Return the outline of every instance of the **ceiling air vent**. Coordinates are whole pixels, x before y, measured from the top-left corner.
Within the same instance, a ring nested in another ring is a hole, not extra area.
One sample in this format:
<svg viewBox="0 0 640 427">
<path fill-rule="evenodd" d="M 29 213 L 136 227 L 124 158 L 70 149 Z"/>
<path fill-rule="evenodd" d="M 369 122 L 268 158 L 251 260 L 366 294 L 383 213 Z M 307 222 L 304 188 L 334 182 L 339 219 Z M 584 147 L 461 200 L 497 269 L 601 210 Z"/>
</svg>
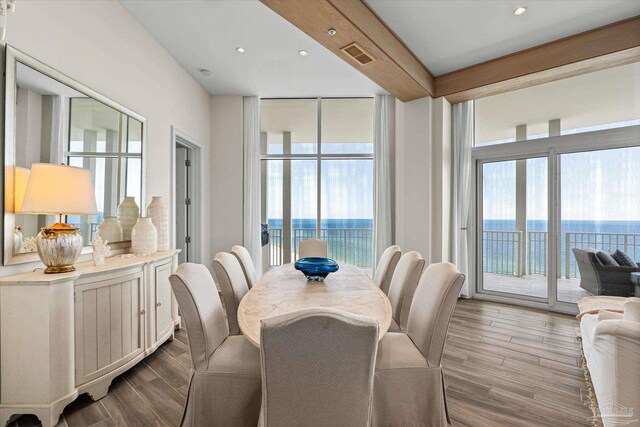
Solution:
<svg viewBox="0 0 640 427">
<path fill-rule="evenodd" d="M 356 61 L 361 65 L 365 65 L 376 60 L 372 55 L 361 47 L 361 46 L 354 42 L 340 49 Z"/>
</svg>

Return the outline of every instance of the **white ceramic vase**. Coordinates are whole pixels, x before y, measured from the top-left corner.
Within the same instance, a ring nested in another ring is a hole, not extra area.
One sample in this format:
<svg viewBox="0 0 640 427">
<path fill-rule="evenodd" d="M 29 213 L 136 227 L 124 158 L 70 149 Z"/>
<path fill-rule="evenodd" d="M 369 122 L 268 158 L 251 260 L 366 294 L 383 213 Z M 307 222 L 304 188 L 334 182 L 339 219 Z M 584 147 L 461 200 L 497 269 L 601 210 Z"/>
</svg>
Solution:
<svg viewBox="0 0 640 427">
<path fill-rule="evenodd" d="M 168 211 L 161 196 L 154 196 L 151 203 L 147 206 L 147 216 L 150 217 L 157 231 L 158 244 L 156 249 L 159 251 L 165 251 L 170 249 L 169 220 Z"/>
<path fill-rule="evenodd" d="M 123 200 L 118 207 L 117 212 L 117 218 L 120 223 L 122 231 L 122 240 L 126 241 L 131 240 L 131 230 L 136 223 L 140 214 L 139 208 L 135 201 L 134 197 L 128 196 L 123 199 Z"/>
<path fill-rule="evenodd" d="M 158 242 L 157 231 L 150 217 L 140 217 L 131 232 L 132 252 L 137 255 L 150 255 L 157 252 Z"/>
<path fill-rule="evenodd" d="M 97 228 L 97 234 L 105 241 L 113 243 L 122 241 L 122 228 L 119 221 L 116 217 L 110 217 L 108 216 L 103 219 L 103 221 Z"/>
</svg>

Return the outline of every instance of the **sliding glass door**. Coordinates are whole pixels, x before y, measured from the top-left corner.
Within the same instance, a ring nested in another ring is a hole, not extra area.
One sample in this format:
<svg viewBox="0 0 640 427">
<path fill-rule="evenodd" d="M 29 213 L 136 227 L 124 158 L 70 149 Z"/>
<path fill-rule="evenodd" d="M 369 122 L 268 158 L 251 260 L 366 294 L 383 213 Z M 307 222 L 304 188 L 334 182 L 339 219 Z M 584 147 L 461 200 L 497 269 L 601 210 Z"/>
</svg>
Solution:
<svg viewBox="0 0 640 427">
<path fill-rule="evenodd" d="M 608 253 L 618 250 L 627 253 L 634 260 L 640 260 L 640 147 L 625 148 L 561 154 L 558 159 L 560 185 L 559 200 L 560 233 L 558 237 L 558 268 L 557 301 L 575 303 L 578 298 L 588 295 L 588 291 L 580 287 L 580 272 L 591 266 L 579 264 L 573 251 L 591 249 Z"/>
<path fill-rule="evenodd" d="M 481 196 L 479 200 L 479 261 L 481 265 L 480 274 L 480 291 L 490 294 L 514 296 L 543 301 L 548 300 L 548 182 L 547 177 L 548 161 L 545 157 L 497 161 L 479 162 L 479 188 Z"/>
</svg>

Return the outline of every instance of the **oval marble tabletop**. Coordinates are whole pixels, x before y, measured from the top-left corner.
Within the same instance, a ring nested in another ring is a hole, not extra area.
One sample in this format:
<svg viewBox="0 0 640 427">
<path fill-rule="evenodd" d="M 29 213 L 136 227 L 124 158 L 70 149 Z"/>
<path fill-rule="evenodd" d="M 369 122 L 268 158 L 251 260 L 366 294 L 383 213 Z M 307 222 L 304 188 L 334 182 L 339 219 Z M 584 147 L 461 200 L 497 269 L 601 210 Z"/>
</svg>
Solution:
<svg viewBox="0 0 640 427">
<path fill-rule="evenodd" d="M 288 264 L 273 268 L 263 275 L 252 289 L 243 297 L 238 308 L 238 323 L 245 337 L 253 344 L 259 347 L 260 337 L 260 319 L 305 308 L 320 307 L 329 307 L 376 319 L 379 323 L 379 339 L 385 335 L 390 326 L 392 309 L 388 298 L 360 268 L 349 265 L 341 265 L 338 271 L 329 275 L 323 282 L 309 282 L 300 271 L 295 270 L 293 264 Z"/>
</svg>

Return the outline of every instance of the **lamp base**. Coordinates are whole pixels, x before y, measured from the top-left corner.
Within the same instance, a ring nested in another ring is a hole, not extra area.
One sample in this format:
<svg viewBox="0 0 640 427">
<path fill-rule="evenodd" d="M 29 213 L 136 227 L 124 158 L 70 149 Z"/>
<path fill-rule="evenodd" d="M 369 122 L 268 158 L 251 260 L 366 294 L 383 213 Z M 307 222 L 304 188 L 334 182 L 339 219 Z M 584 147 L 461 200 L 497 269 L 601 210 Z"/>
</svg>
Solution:
<svg viewBox="0 0 640 427">
<path fill-rule="evenodd" d="M 45 274 L 49 274 L 62 273 L 72 272 L 76 270 L 74 266 L 72 265 L 69 265 L 65 266 L 48 266 L 44 271 Z"/>
<path fill-rule="evenodd" d="M 36 238 L 36 245 L 39 257 L 46 266 L 45 273 L 50 274 L 63 273 L 75 271 L 73 264 L 77 259 L 81 253 L 83 246 L 83 241 L 82 237 L 76 228 L 67 224 L 62 223 L 58 223 L 51 226 L 43 228 Z"/>
</svg>

